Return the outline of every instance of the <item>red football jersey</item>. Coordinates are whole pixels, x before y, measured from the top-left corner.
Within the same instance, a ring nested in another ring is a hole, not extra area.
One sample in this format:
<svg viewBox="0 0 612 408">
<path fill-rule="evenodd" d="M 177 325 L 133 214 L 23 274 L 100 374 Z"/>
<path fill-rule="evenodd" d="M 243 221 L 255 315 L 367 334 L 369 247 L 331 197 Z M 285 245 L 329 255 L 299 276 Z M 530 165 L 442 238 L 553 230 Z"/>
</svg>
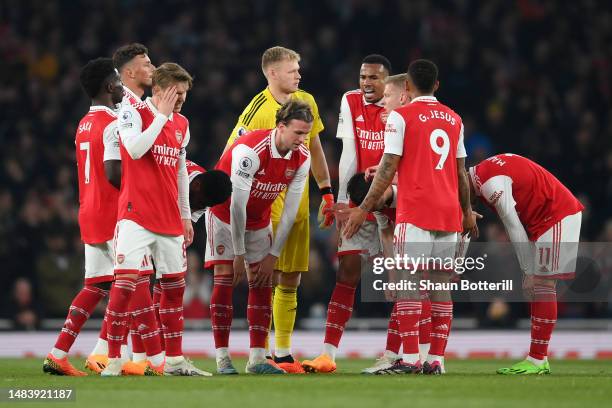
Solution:
<svg viewBox="0 0 612 408">
<path fill-rule="evenodd" d="M 398 183 L 397 222 L 412 224 L 424 230 L 435 231 L 457 232 L 462 230 L 462 212 L 458 197 L 457 158 L 466 157 L 463 141 L 463 127 L 461 117 L 448 107 L 439 102 L 432 96 L 417 97 L 409 104 L 392 111 L 387 120 L 385 135 L 385 152 L 401 156 L 398 169 Z"/>
<path fill-rule="evenodd" d="M 530 240 L 534 241 L 568 215 L 572 215 L 581 211 L 585 208 L 576 197 L 552 174 L 536 163 L 524 157 L 513 154 L 501 154 L 488 158 L 469 170 L 477 194 L 483 202 L 495 210 L 491 203 L 495 203 L 505 192 L 497 191 L 487 192 L 487 198 L 482 195 L 483 186 L 490 182 L 494 182 L 493 178 L 497 176 L 505 176 L 511 179 L 511 192 L 519 218 L 528 233 Z"/>
<path fill-rule="evenodd" d="M 366 103 L 361 90 L 353 90 L 344 94 L 341 104 L 341 110 L 337 138 L 346 137 L 345 133 L 352 133 L 354 136 L 357 155 L 357 172 L 364 172 L 369 167 L 378 165 L 383 154 L 384 148 L 384 135 L 385 125 L 381 119 L 381 114 L 384 113 L 384 107 L 379 103 Z"/>
<path fill-rule="evenodd" d="M 148 230 L 157 233 L 176 236 L 184 234 L 178 203 L 178 171 L 179 157 L 188 141 L 188 120 L 182 115 L 174 112 L 167 121 L 150 149 L 140 158 L 136 160 L 132 159 L 121 143 L 122 175 L 122 183 L 119 199 L 118 220 L 130 219 Z M 142 130 L 148 129 L 155 117 L 154 108 L 149 97 L 145 102 L 140 102 L 128 107 L 122 108 L 120 126 L 128 128 L 135 125 L 133 115 L 139 115 Z"/>
<path fill-rule="evenodd" d="M 89 111 L 81 120 L 78 127 L 75 140 L 79 188 L 79 224 L 82 241 L 88 244 L 103 243 L 113 238 L 117 217 L 117 203 L 119 191 L 109 183 L 106 177 L 104 167 L 105 139 L 118 137 L 112 132 L 117 132 L 116 115 L 112 110 L 104 106 L 92 106 Z"/>
<path fill-rule="evenodd" d="M 309 159 L 309 150 L 302 144 L 297 151 L 292 152 L 288 159 L 279 156 L 273 143 L 273 130 L 256 130 L 240 137 L 223 155 L 215 168 L 223 171 L 231 177 L 233 153 L 243 145 L 249 148 L 245 154 L 241 153 L 241 160 L 240 168 L 236 171 L 255 172 L 252 181 L 249 199 L 246 206 L 247 214 L 246 229 L 255 230 L 267 227 L 270 222 L 271 207 L 276 198 L 289 186 L 298 171 L 305 169 L 301 166 Z M 225 223 L 230 223 L 230 199 L 212 208 L 213 214 Z M 252 168 L 253 164 L 258 158 L 259 164 L 257 169 Z"/>
<path fill-rule="evenodd" d="M 126 86 L 123 86 L 124 91 L 124 95 L 122 103 L 126 103 L 130 105 L 134 105 L 143 101 L 140 98 Z"/>
</svg>

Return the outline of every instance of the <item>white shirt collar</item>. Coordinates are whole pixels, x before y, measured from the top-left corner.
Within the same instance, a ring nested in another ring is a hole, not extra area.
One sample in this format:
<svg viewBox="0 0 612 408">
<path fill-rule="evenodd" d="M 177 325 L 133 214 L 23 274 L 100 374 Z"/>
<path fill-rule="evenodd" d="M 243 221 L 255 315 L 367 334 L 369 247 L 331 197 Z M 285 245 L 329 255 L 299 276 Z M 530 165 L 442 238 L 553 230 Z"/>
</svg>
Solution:
<svg viewBox="0 0 612 408">
<path fill-rule="evenodd" d="M 105 111 L 113 116 L 117 116 L 117 112 L 106 106 L 102 105 L 92 105 L 89 110 L 90 112 L 101 111 Z"/>
<path fill-rule="evenodd" d="M 134 93 L 131 89 L 124 85 L 123 84 L 123 88 L 125 93 L 130 95 L 131 96 L 135 99 L 138 100 L 142 100 L 141 97 L 140 97 Z"/>
<path fill-rule="evenodd" d="M 420 96 L 413 99 L 412 99 L 411 103 L 416 102 L 437 102 L 437 98 L 434 96 Z"/>
<path fill-rule="evenodd" d="M 364 95 L 363 96 L 363 91 L 362 93 L 362 99 L 364 106 L 370 105 L 374 105 L 380 107 L 384 107 L 383 102 L 383 98 L 376 102 L 367 102 Z"/>
<path fill-rule="evenodd" d="M 278 151 L 276 145 L 276 141 L 275 143 L 277 128 L 273 129 L 270 135 L 271 156 L 274 158 L 282 158 L 288 160 L 291 158 L 292 152 L 290 149 L 287 154 L 283 157 Z"/>
<path fill-rule="evenodd" d="M 147 97 L 145 100 L 146 103 L 148 107 L 152 110 L 155 115 L 160 114 L 156 107 L 154 105 L 151 97 Z M 168 119 L 172 121 L 173 117 L 173 113 L 170 113 L 169 117 L 168 115 Z"/>
</svg>

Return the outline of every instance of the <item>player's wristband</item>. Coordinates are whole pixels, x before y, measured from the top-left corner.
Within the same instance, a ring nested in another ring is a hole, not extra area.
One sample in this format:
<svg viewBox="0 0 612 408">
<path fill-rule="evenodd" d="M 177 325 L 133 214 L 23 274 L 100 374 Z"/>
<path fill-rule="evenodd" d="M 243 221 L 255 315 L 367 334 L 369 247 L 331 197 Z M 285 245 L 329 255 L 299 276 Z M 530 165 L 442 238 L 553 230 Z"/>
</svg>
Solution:
<svg viewBox="0 0 612 408">
<path fill-rule="evenodd" d="M 320 188 L 320 192 L 322 196 L 328 194 L 332 194 L 333 196 L 333 191 L 331 187 L 332 186 L 327 186 L 329 187 L 324 187 Z"/>
</svg>

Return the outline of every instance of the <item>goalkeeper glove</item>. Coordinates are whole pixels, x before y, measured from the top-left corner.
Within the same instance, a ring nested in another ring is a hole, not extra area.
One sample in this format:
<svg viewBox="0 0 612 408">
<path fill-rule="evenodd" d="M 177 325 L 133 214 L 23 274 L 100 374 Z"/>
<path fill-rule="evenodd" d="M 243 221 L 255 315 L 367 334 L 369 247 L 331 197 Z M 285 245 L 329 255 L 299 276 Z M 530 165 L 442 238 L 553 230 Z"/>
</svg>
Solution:
<svg viewBox="0 0 612 408">
<path fill-rule="evenodd" d="M 322 195 L 321 203 L 319 209 L 318 216 L 319 228 L 324 229 L 329 228 L 333 224 L 334 218 L 334 214 L 333 210 L 334 202 L 334 198 L 333 193 L 331 187 L 324 187 L 319 189 Z"/>
</svg>

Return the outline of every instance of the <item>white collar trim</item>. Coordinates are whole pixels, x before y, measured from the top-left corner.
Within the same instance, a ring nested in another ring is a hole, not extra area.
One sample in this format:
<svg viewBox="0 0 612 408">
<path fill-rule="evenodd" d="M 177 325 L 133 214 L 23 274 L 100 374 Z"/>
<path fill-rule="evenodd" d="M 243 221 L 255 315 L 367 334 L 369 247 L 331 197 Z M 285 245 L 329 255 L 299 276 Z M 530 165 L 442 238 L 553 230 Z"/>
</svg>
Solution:
<svg viewBox="0 0 612 408">
<path fill-rule="evenodd" d="M 411 103 L 418 102 L 437 102 L 437 98 L 433 96 L 420 96 L 413 99 L 412 99 Z"/>
<path fill-rule="evenodd" d="M 108 107 L 103 105 L 91 105 L 89 111 L 92 112 L 101 111 L 105 111 L 113 116 L 117 117 L 117 113 L 115 111 Z"/>
</svg>

